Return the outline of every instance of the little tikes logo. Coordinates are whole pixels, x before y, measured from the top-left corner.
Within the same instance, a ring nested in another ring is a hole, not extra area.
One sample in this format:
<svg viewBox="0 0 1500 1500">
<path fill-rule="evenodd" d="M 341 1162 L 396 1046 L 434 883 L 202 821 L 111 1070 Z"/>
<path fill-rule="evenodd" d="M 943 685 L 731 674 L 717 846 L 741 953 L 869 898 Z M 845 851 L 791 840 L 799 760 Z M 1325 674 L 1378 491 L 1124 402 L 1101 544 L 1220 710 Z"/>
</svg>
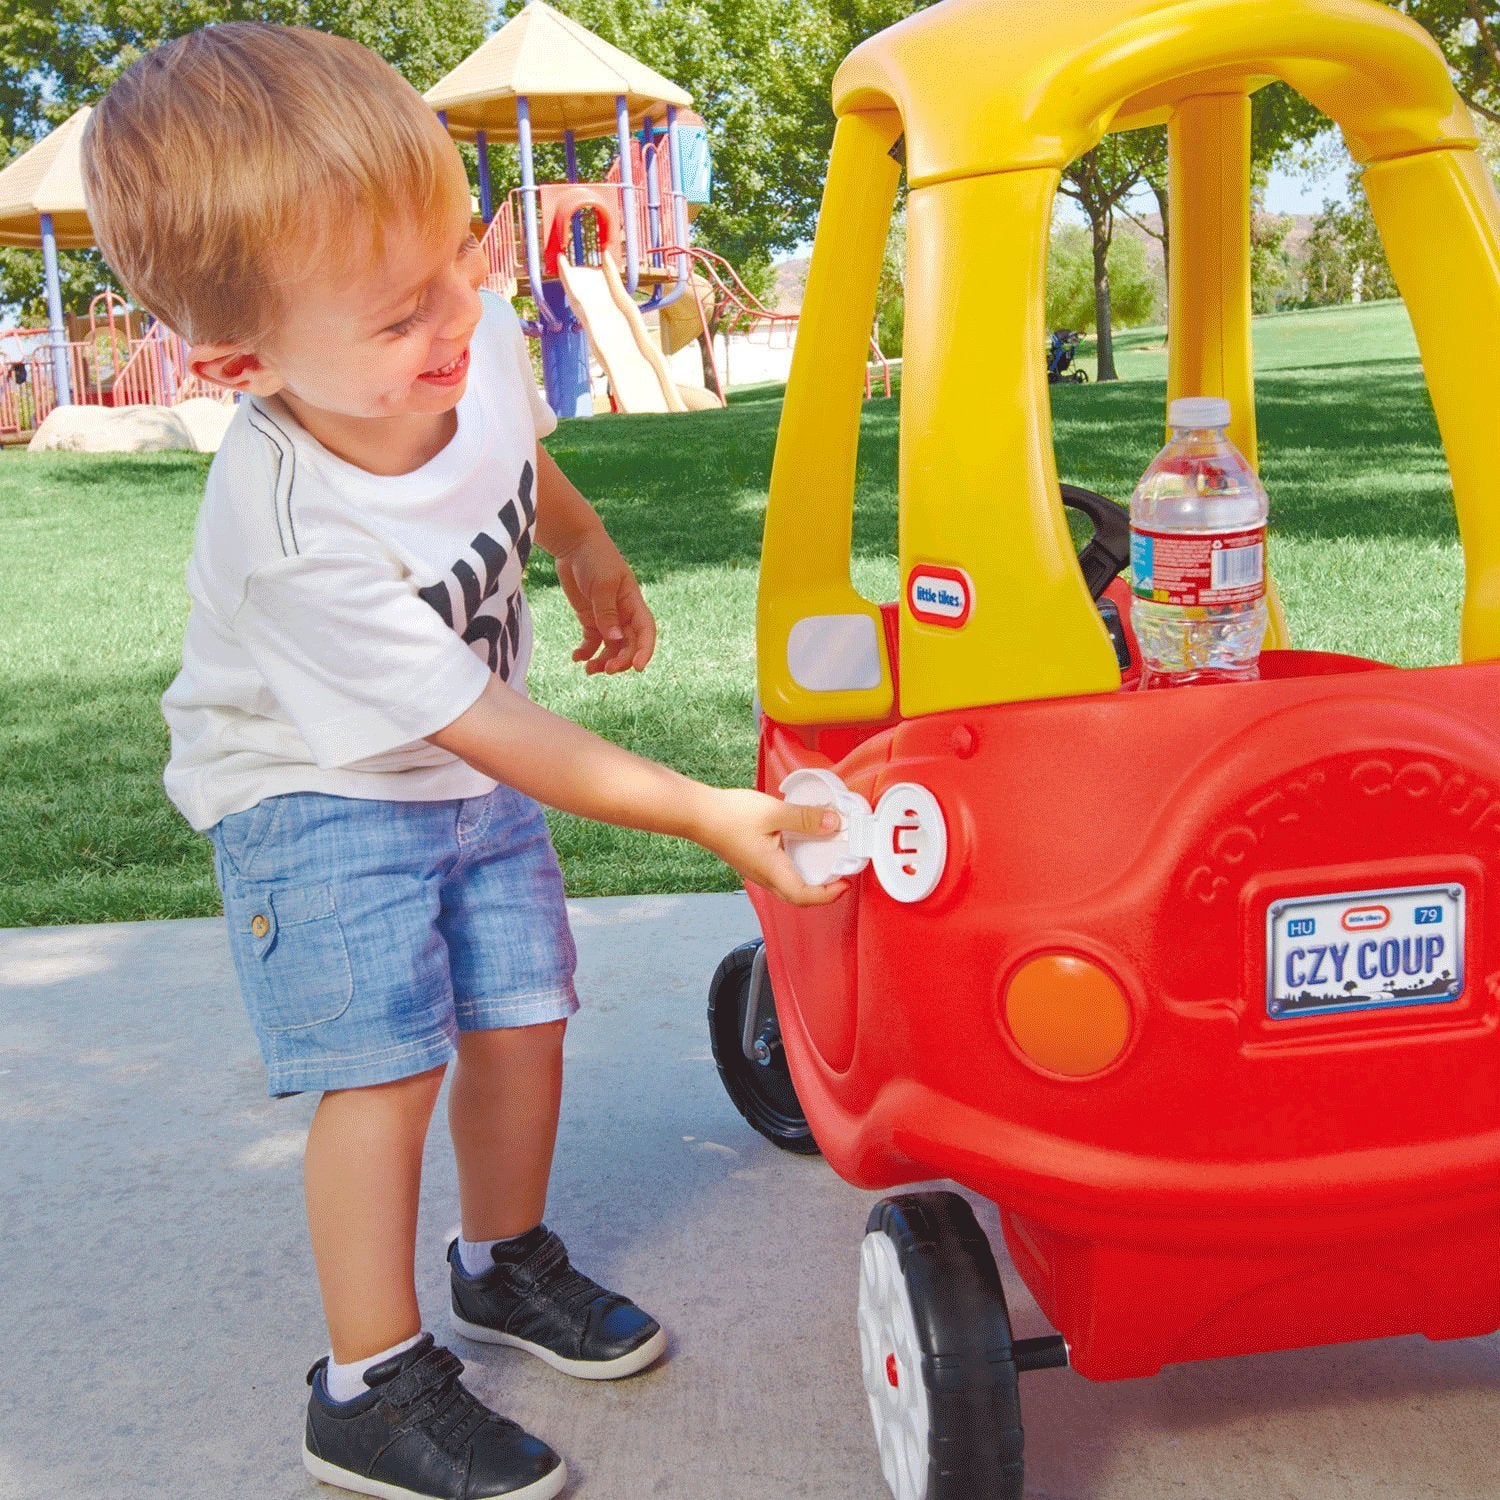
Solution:
<svg viewBox="0 0 1500 1500">
<path fill-rule="evenodd" d="M 1351 908 L 1342 915 L 1341 924 L 1346 931 L 1372 930 L 1383 928 L 1389 924 L 1391 917 L 1389 909 L 1382 905 L 1370 905 Z"/>
<path fill-rule="evenodd" d="M 972 580 L 963 570 L 935 565 L 919 564 L 909 574 L 907 589 L 907 601 L 910 612 L 915 619 L 924 623 L 956 629 L 966 624 L 972 612 L 974 595 Z"/>
</svg>

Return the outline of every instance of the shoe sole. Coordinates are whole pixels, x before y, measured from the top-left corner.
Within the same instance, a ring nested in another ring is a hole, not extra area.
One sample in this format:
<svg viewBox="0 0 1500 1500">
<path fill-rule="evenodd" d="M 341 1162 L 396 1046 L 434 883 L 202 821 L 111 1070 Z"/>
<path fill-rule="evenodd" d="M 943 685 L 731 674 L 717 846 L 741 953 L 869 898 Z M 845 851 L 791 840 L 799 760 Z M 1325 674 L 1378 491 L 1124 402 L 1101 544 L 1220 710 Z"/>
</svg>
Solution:
<svg viewBox="0 0 1500 1500">
<path fill-rule="evenodd" d="M 451 1315 L 454 1329 L 473 1341 L 515 1348 L 530 1353 L 560 1372 L 585 1380 L 614 1380 L 634 1374 L 655 1362 L 667 1348 L 666 1332 L 660 1329 L 640 1346 L 612 1360 L 583 1360 L 566 1358 L 543 1346 L 497 1330 L 467 1322 L 455 1312 Z"/>
<path fill-rule="evenodd" d="M 307 1473 L 321 1482 L 381 1500 L 432 1500 L 431 1496 L 396 1485 L 372 1479 L 340 1468 L 317 1456 L 304 1445 L 303 1460 Z M 559 1461 L 558 1465 L 541 1478 L 522 1488 L 503 1492 L 494 1500 L 551 1500 L 567 1485 L 567 1471 L 565 1463 Z"/>
</svg>

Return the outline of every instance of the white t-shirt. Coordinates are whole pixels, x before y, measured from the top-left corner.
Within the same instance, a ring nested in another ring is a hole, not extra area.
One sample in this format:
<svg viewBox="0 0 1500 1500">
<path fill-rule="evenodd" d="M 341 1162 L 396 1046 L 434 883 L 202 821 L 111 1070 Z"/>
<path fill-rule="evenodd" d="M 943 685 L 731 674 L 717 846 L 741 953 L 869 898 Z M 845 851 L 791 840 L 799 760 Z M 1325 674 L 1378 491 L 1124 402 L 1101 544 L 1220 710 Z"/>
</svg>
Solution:
<svg viewBox="0 0 1500 1500">
<path fill-rule="evenodd" d="M 535 526 L 537 444 L 557 423 L 535 387 L 522 330 L 509 304 L 486 295 L 454 437 L 431 461 L 404 476 L 374 476 L 330 454 L 275 401 L 242 400 L 210 470 L 187 577 L 191 603 L 180 673 L 161 700 L 173 743 L 164 781 L 169 797 L 199 831 L 270 796 L 299 790 L 399 801 L 463 798 L 489 792 L 496 783 L 424 739 L 471 708 L 493 673 L 523 691 L 533 632 L 520 582 Z"/>
</svg>

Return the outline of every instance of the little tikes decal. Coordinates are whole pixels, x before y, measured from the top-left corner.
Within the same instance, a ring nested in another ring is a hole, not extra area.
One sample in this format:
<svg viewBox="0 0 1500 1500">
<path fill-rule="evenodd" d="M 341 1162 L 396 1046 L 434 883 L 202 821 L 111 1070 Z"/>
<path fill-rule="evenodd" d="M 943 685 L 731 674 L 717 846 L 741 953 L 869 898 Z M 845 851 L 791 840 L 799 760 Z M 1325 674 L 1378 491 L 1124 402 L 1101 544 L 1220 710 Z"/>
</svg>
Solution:
<svg viewBox="0 0 1500 1500">
<path fill-rule="evenodd" d="M 973 610 L 974 590 L 972 581 L 964 570 L 933 564 L 917 564 L 909 574 L 907 586 L 907 602 L 911 615 L 919 622 L 956 629 L 967 623 Z"/>
</svg>

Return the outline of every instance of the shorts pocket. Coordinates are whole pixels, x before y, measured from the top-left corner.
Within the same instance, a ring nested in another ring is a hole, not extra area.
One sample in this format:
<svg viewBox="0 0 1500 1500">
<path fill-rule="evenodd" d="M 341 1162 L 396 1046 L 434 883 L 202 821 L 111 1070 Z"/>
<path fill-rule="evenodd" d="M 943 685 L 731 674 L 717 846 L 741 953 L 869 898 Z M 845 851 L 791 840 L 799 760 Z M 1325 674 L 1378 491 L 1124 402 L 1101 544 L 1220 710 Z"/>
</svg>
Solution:
<svg viewBox="0 0 1500 1500">
<path fill-rule="evenodd" d="M 243 877 L 254 874 L 257 858 L 278 820 L 278 816 L 286 800 L 284 796 L 271 796 L 240 812 L 226 815 L 209 833 L 221 856 L 230 869 Z"/>
<path fill-rule="evenodd" d="M 275 886 L 239 882 L 234 894 L 232 919 L 239 928 L 234 946 L 244 957 L 248 993 L 257 997 L 258 1023 L 267 1032 L 284 1032 L 321 1025 L 337 1019 L 348 1009 L 353 993 L 352 966 L 331 885 Z"/>
</svg>

